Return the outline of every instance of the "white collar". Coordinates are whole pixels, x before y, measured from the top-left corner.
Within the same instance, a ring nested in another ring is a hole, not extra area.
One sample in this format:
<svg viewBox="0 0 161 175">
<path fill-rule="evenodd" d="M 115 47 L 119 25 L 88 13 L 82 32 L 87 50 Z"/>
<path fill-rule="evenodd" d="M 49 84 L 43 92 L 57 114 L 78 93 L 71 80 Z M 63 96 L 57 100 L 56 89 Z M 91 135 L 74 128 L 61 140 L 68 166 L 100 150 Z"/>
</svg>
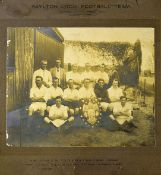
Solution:
<svg viewBox="0 0 161 175">
<path fill-rule="evenodd" d="M 38 88 L 36 84 L 36 88 L 40 90 L 41 89 L 45 87 L 43 84 L 39 89 L 39 86 Z"/>
</svg>

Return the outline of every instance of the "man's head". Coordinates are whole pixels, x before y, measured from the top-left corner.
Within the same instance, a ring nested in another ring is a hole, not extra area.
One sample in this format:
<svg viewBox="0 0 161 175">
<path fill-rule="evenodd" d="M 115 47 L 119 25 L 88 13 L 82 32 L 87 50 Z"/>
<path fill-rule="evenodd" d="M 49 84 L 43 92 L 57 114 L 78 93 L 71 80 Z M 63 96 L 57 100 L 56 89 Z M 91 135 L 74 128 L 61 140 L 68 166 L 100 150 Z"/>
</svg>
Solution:
<svg viewBox="0 0 161 175">
<path fill-rule="evenodd" d="M 98 103 L 98 101 L 96 97 L 95 97 L 93 98 L 92 99 L 92 103 L 94 104 Z"/>
<path fill-rule="evenodd" d="M 91 65 L 88 63 L 86 63 L 85 66 L 86 71 L 90 71 L 91 69 Z"/>
<path fill-rule="evenodd" d="M 40 76 L 36 76 L 35 81 L 37 87 L 41 87 L 43 83 L 43 78 Z"/>
<path fill-rule="evenodd" d="M 71 89 L 74 87 L 74 83 L 73 79 L 69 79 L 68 82 L 69 89 L 70 87 Z"/>
<path fill-rule="evenodd" d="M 59 79 L 57 77 L 53 77 L 52 82 L 53 80 L 53 85 L 54 87 L 58 87 L 59 83 Z"/>
<path fill-rule="evenodd" d="M 84 86 L 85 88 L 89 88 L 90 86 L 90 79 L 86 78 L 85 80 L 84 78 Z"/>
<path fill-rule="evenodd" d="M 61 64 L 61 60 L 59 59 L 57 59 L 56 62 L 56 67 L 59 68 Z"/>
<path fill-rule="evenodd" d="M 103 87 L 105 83 L 104 80 L 105 79 L 100 79 L 102 78 L 98 79 L 98 85 L 101 87 Z"/>
<path fill-rule="evenodd" d="M 105 70 L 105 64 L 101 64 L 99 67 L 100 71 L 104 72 Z"/>
<path fill-rule="evenodd" d="M 125 97 L 127 96 L 122 96 L 120 97 L 121 105 L 124 106 L 125 106 L 127 98 Z"/>
<path fill-rule="evenodd" d="M 44 70 L 48 69 L 47 68 L 47 62 L 48 64 L 47 59 L 43 59 L 42 61 L 41 59 L 41 68 Z"/>
<path fill-rule="evenodd" d="M 78 68 L 78 65 L 77 64 L 73 64 L 72 68 L 73 72 L 77 72 Z"/>
<path fill-rule="evenodd" d="M 112 84 L 114 88 L 115 87 L 118 87 L 119 83 L 117 79 L 114 79 Z"/>
<path fill-rule="evenodd" d="M 59 107 L 61 106 L 62 102 L 62 97 L 61 96 L 57 96 L 56 99 L 56 106 Z"/>
</svg>

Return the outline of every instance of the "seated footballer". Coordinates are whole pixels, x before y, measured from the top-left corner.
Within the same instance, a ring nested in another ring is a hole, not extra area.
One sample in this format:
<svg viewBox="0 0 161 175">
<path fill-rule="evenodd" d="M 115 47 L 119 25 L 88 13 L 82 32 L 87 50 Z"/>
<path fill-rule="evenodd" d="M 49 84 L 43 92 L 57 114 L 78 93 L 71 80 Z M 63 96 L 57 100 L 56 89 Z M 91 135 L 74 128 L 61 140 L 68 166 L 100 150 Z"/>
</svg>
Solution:
<svg viewBox="0 0 161 175">
<path fill-rule="evenodd" d="M 131 104 L 128 103 L 126 97 L 127 96 L 121 96 L 120 98 L 120 102 L 118 102 L 118 103 L 114 105 L 113 110 L 113 114 L 112 114 L 109 116 L 112 120 L 116 122 L 116 123 L 119 127 L 120 130 L 127 131 L 127 132 L 132 130 L 131 129 L 134 127 L 136 127 L 133 122 L 132 109 Z"/>
<path fill-rule="evenodd" d="M 44 121 L 47 123 L 53 123 L 54 126 L 58 128 L 65 124 L 66 123 L 67 125 L 69 121 L 70 122 L 74 120 L 74 117 L 72 116 L 70 116 L 69 112 L 69 108 L 66 106 L 62 105 L 62 98 L 61 96 L 57 96 L 56 98 L 56 102 L 54 106 L 53 104 L 49 110 L 49 116 L 44 118 Z"/>
<path fill-rule="evenodd" d="M 44 112 L 46 109 L 47 93 L 47 89 L 43 84 L 43 78 L 40 76 L 36 76 L 35 81 L 36 86 L 32 87 L 30 91 L 30 95 L 31 105 L 29 107 L 29 111 L 28 115 L 31 116 L 32 116 L 33 113 L 37 111 L 39 112 L 41 116 L 44 116 Z"/>
</svg>

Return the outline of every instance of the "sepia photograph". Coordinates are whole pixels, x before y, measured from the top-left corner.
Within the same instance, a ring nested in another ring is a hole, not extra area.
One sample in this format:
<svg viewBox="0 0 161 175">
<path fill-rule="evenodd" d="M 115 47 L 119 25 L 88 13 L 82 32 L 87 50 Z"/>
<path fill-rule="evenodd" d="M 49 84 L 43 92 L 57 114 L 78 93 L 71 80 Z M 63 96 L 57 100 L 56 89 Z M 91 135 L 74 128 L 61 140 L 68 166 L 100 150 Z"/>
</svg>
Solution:
<svg viewBox="0 0 161 175">
<path fill-rule="evenodd" d="M 154 41 L 155 33 L 154 28 L 146 27 L 8 27 L 7 30 L 6 46 L 7 50 L 6 59 L 6 70 L 7 82 L 6 97 L 7 101 L 6 124 L 6 145 L 10 147 L 132 147 L 155 146 L 155 60 L 155 45 Z"/>
</svg>

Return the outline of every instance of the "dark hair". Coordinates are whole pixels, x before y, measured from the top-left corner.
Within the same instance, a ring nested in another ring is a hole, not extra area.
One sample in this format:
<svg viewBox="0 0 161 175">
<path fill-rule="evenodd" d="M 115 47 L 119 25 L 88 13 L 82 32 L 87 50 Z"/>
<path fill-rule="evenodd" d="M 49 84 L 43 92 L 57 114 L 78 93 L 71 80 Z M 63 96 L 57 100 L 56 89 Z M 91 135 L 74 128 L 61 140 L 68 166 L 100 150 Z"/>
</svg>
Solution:
<svg viewBox="0 0 161 175">
<path fill-rule="evenodd" d="M 42 63 L 44 61 L 47 62 L 49 61 L 45 58 L 44 58 L 42 59 L 41 60 Z"/>
<path fill-rule="evenodd" d="M 101 81 L 103 81 L 104 83 L 104 79 L 100 78 L 99 77 L 98 82 Z"/>
<path fill-rule="evenodd" d="M 72 80 L 74 83 L 74 80 L 73 79 L 69 79 L 67 82 L 67 83 Z"/>
<path fill-rule="evenodd" d="M 79 66 L 77 65 L 79 64 L 75 63 L 71 66 Z"/>
<path fill-rule="evenodd" d="M 38 75 L 38 76 L 35 77 L 35 81 L 38 77 L 39 79 L 40 77 L 43 82 L 43 77 Z"/>
<path fill-rule="evenodd" d="M 115 78 L 114 78 L 112 82 L 112 84 L 115 80 L 116 81 L 118 82 L 118 86 L 120 86 L 120 82 L 119 79 Z"/>
<path fill-rule="evenodd" d="M 114 80 L 113 78 L 113 83 L 115 81 L 119 82 L 119 80 L 115 78 Z"/>
<path fill-rule="evenodd" d="M 55 80 L 59 80 L 59 78 L 55 77 L 53 77 L 52 80 L 54 81 Z"/>
<path fill-rule="evenodd" d="M 125 96 L 121 96 L 120 99 L 121 100 L 125 98 L 127 101 L 127 97 L 124 95 Z"/>
<path fill-rule="evenodd" d="M 88 78 L 84 78 L 84 81 L 82 82 L 85 82 L 85 80 L 89 80 L 90 82 L 90 79 Z"/>
<path fill-rule="evenodd" d="M 56 99 L 61 99 L 61 101 L 64 99 L 60 96 L 58 96 L 54 99 L 58 100 Z"/>
</svg>

